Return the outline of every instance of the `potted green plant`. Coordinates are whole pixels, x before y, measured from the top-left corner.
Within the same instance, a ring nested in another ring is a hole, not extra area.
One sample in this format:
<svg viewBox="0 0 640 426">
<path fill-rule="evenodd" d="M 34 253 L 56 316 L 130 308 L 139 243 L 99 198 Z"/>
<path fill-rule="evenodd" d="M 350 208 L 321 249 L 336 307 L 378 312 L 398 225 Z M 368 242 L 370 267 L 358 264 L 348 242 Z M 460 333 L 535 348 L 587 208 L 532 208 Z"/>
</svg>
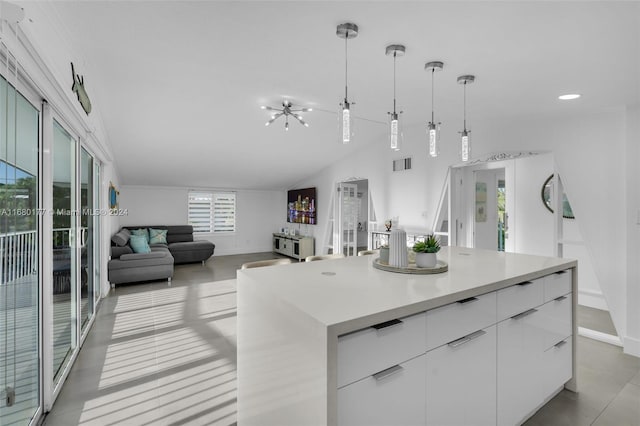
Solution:
<svg viewBox="0 0 640 426">
<path fill-rule="evenodd" d="M 380 252 L 379 261 L 381 263 L 388 264 L 389 262 L 389 248 L 387 244 L 384 244 L 379 247 Z"/>
<path fill-rule="evenodd" d="M 440 250 L 440 242 L 434 234 L 429 234 L 424 241 L 419 241 L 414 244 L 413 250 L 416 254 L 416 266 L 423 268 L 431 268 L 436 266 L 437 261 L 437 257 L 436 253 Z"/>
</svg>

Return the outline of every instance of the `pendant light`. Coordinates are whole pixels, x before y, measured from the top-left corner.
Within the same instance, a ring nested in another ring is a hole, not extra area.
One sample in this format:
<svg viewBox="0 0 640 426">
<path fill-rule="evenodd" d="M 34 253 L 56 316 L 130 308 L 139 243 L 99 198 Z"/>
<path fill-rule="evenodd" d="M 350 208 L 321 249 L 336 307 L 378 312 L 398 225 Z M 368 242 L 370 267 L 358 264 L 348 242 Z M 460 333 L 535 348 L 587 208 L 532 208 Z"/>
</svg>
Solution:
<svg viewBox="0 0 640 426">
<path fill-rule="evenodd" d="M 345 96 L 343 102 L 340 104 L 342 108 L 341 115 L 341 139 L 343 144 L 347 144 L 351 141 L 353 134 L 353 129 L 350 110 L 353 103 L 348 101 L 348 83 L 347 85 L 348 69 L 347 43 L 348 39 L 357 37 L 358 33 L 358 25 L 351 23 L 344 23 L 337 26 L 336 35 L 345 40 Z"/>
<path fill-rule="evenodd" d="M 390 118 L 389 129 L 389 134 L 390 150 L 399 151 L 403 137 L 402 131 L 400 127 L 399 116 L 404 111 L 396 112 L 396 57 L 405 55 L 405 46 L 403 45 L 394 44 L 386 47 L 385 55 L 393 55 L 393 112 L 387 112 Z"/>
<path fill-rule="evenodd" d="M 432 88 L 431 95 L 431 101 L 432 107 L 431 120 L 428 124 L 427 129 L 427 133 L 429 140 L 429 155 L 432 157 L 437 157 L 439 150 L 440 128 L 440 122 L 436 123 L 434 116 L 434 75 L 436 71 L 441 71 L 443 68 L 443 62 L 439 61 L 425 63 L 425 70 L 431 71 Z"/>
<path fill-rule="evenodd" d="M 471 155 L 471 151 L 470 130 L 467 130 L 466 125 L 466 85 L 475 82 L 475 75 L 464 75 L 459 77 L 458 77 L 457 81 L 459 84 L 463 84 L 463 131 L 458 133 L 462 134 L 461 135 L 461 161 L 465 162 L 469 161 Z"/>
</svg>

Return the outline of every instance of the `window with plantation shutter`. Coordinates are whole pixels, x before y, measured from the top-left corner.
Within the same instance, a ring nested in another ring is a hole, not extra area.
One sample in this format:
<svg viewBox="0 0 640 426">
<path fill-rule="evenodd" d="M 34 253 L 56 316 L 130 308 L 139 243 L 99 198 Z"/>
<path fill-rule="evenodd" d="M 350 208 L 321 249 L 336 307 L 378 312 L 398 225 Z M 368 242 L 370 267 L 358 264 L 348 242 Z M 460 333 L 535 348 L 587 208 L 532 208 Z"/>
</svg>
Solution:
<svg viewBox="0 0 640 426">
<path fill-rule="evenodd" d="M 196 233 L 224 233 L 235 232 L 236 194 L 232 192 L 224 193 L 200 192 L 190 191 L 188 203 L 188 221 Z"/>
<path fill-rule="evenodd" d="M 236 200 L 236 193 L 213 193 L 213 233 L 224 232 L 235 232 Z"/>
</svg>

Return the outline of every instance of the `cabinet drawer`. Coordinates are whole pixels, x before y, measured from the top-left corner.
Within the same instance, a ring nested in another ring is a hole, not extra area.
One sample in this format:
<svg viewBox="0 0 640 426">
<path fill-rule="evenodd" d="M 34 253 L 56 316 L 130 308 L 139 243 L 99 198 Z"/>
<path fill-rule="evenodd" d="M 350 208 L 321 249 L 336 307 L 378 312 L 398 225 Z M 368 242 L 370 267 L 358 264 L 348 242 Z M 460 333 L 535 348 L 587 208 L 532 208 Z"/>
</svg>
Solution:
<svg viewBox="0 0 640 426">
<path fill-rule="evenodd" d="M 561 271 L 544 277 L 544 302 L 547 302 L 572 291 L 572 273 L 571 268 L 567 270 Z"/>
<path fill-rule="evenodd" d="M 338 340 L 337 361 L 337 374 L 338 388 L 400 363 L 424 353 L 426 344 L 425 340 L 426 330 L 425 312 L 412 316 L 376 325 L 347 335 L 339 336 Z"/>
<path fill-rule="evenodd" d="M 337 397 L 338 413 L 338 425 L 345 426 L 403 425 L 412 426 L 425 424 L 425 409 L 426 379 L 425 354 L 382 372 L 375 377 L 369 376 L 362 380 L 339 389 Z"/>
<path fill-rule="evenodd" d="M 426 312 L 426 328 L 427 326 L 426 339 L 427 343 L 426 350 L 430 350 L 447 343 L 460 338 L 478 330 L 487 327 L 496 323 L 496 292 L 492 292 L 477 297 L 466 299 L 435 309 Z"/>
<path fill-rule="evenodd" d="M 543 304 L 543 289 L 544 277 L 530 281 L 528 281 L 502 289 L 497 292 L 497 308 L 498 322 Z"/>
<path fill-rule="evenodd" d="M 466 339 L 436 348 L 426 354 L 427 375 L 426 380 L 426 408 L 427 426 L 450 426 L 471 425 L 480 426 L 496 424 L 496 325 L 469 335 Z"/>
<path fill-rule="evenodd" d="M 558 297 L 546 303 L 539 308 L 540 324 L 544 337 L 544 349 L 546 350 L 572 334 L 572 298 L 570 292 L 569 294 Z"/>
<path fill-rule="evenodd" d="M 542 370 L 541 391 L 541 397 L 545 402 L 551 398 L 557 390 L 563 386 L 572 376 L 572 337 L 570 336 L 565 339 L 557 342 L 543 353 L 542 360 L 544 367 Z"/>
</svg>

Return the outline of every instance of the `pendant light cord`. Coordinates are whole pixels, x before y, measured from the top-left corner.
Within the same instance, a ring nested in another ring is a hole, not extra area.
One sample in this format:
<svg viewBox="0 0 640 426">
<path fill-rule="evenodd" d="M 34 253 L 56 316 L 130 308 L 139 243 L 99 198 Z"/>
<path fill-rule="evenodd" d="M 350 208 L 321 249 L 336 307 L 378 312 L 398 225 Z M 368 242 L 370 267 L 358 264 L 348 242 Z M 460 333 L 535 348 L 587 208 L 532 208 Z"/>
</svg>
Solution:
<svg viewBox="0 0 640 426">
<path fill-rule="evenodd" d="M 432 109 L 432 122 L 435 126 L 434 111 L 434 80 L 435 68 L 432 68 Z"/>
<path fill-rule="evenodd" d="M 348 96 L 348 57 L 347 44 L 349 33 L 348 29 L 346 32 L 345 41 L 345 103 L 347 102 Z"/>
<path fill-rule="evenodd" d="M 395 117 L 396 111 L 396 59 L 397 53 L 398 52 L 394 51 L 393 70 L 393 113 Z"/>
<path fill-rule="evenodd" d="M 466 133 L 466 88 L 467 82 L 465 79 L 463 87 L 463 128 Z"/>
</svg>

